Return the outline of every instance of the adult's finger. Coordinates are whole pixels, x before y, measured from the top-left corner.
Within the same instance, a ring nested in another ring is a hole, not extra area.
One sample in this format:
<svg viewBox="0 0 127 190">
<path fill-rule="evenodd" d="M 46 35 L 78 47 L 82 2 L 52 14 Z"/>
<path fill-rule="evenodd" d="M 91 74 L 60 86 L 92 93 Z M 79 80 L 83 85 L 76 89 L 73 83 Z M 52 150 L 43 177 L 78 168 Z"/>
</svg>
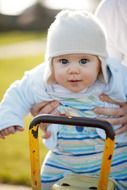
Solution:
<svg viewBox="0 0 127 190">
<path fill-rule="evenodd" d="M 107 95 L 106 94 L 102 94 L 99 96 L 100 100 L 101 100 L 105 102 L 111 103 L 114 104 L 121 106 L 125 105 L 125 102 L 118 101 L 113 99 Z"/>
<path fill-rule="evenodd" d="M 44 107 L 49 103 L 47 101 L 43 101 L 43 102 L 38 103 L 34 105 L 33 106 L 30 111 L 33 116 L 35 116 L 39 113 L 42 108 L 43 110 L 43 106 Z"/>
<path fill-rule="evenodd" d="M 107 117 L 109 118 L 101 117 L 102 118 L 98 117 L 97 119 L 102 120 L 104 120 L 111 123 L 113 125 L 125 125 L 127 122 L 127 117 L 125 116 L 122 117 L 114 118 Z"/>
<path fill-rule="evenodd" d="M 115 108 L 101 107 L 96 107 L 93 111 L 97 114 L 99 114 L 109 116 L 119 117 L 125 115 L 126 111 L 123 107 Z"/>
<path fill-rule="evenodd" d="M 117 135 L 122 133 L 127 132 L 127 124 L 126 124 L 122 126 L 115 131 L 115 132 Z"/>
<path fill-rule="evenodd" d="M 41 108 L 39 113 L 40 113 L 44 114 L 42 113 L 49 114 L 54 113 L 52 112 L 56 110 L 55 109 L 58 107 L 59 103 L 56 101 L 50 101 L 52 102 L 48 102 L 45 107 Z"/>
<path fill-rule="evenodd" d="M 35 116 L 42 113 L 43 114 L 48 114 L 53 113 L 51 112 L 57 108 L 59 104 L 58 101 L 51 101 L 49 102 L 42 102 L 35 105 L 31 108 L 31 112 L 33 116 Z"/>
</svg>

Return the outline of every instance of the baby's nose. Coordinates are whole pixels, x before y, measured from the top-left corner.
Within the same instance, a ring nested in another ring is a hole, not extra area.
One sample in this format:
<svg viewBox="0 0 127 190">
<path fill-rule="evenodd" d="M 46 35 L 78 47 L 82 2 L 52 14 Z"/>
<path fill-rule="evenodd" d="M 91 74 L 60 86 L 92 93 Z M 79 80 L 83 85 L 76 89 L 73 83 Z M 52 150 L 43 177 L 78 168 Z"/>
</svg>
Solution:
<svg viewBox="0 0 127 190">
<path fill-rule="evenodd" d="M 78 64 L 74 64 L 70 66 L 68 70 L 69 74 L 76 74 L 80 73 L 80 68 Z"/>
</svg>

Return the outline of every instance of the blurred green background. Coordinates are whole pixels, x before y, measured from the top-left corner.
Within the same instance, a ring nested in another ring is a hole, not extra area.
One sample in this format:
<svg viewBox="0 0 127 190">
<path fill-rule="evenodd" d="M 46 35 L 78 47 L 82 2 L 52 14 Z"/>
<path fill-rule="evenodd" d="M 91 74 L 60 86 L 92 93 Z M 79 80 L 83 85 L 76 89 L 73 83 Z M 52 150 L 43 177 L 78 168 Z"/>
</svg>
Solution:
<svg viewBox="0 0 127 190">
<path fill-rule="evenodd" d="M 32 118 L 29 114 L 29 116 L 25 118 L 25 128 L 24 132 L 20 132 L 13 135 L 8 136 L 5 140 L 0 140 L 0 183 L 19 184 L 27 185 L 30 186 L 31 182 L 30 164 L 29 149 L 29 145 L 28 128 L 30 121 Z M 5 54 L 5 59 L 1 58 L 0 59 L 0 101 L 5 91 L 13 81 L 21 78 L 24 72 L 24 71 L 28 70 L 32 68 L 43 61 L 43 57 L 42 53 L 38 53 L 37 55 L 32 56 L 20 56 L 16 57 L 6 58 Z M 45 33 L 21 32 L 8 32 L 10 33 L 3 32 L 5 33 L 0 33 L 0 48 L 2 44 L 7 46 L 11 44 L 25 42 L 29 41 L 34 40 L 40 41 L 41 39 L 43 41 L 45 37 Z M 46 149 L 41 141 L 40 137 L 40 142 L 41 160 L 42 162 L 47 150 Z M 41 132 L 40 131 L 40 135 L 41 137 Z M 2 119 L 6 119 L 6 117 Z"/>
</svg>

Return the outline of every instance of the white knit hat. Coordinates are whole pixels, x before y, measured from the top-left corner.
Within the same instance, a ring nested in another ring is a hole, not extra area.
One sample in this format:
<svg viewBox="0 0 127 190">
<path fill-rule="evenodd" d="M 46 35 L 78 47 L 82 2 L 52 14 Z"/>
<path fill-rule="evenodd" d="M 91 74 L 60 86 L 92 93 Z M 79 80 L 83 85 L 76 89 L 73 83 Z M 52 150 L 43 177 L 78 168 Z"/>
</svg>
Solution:
<svg viewBox="0 0 127 190">
<path fill-rule="evenodd" d="M 47 41 L 46 58 L 47 61 L 51 62 L 52 58 L 56 56 L 67 54 L 79 53 L 83 53 L 95 55 L 99 57 L 101 61 L 102 70 L 103 76 L 104 81 L 107 82 L 108 81 L 107 70 L 106 62 L 107 54 L 105 37 L 104 32 L 101 27 L 97 20 L 93 15 L 82 10 L 64 10 L 57 14 L 55 21 L 51 24 L 51 25 L 48 31 Z"/>
</svg>

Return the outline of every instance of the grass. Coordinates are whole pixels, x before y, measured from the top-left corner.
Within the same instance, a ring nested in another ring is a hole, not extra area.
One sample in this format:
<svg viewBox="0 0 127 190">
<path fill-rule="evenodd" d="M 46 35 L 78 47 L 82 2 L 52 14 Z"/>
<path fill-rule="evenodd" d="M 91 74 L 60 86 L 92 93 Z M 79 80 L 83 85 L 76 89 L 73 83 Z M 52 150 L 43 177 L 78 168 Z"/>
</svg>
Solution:
<svg viewBox="0 0 127 190">
<path fill-rule="evenodd" d="M 7 45 L 14 43 L 27 41 L 32 40 L 41 40 L 46 37 L 46 33 L 36 32 L 37 33 L 33 32 L 24 32 L 16 31 L 14 32 L 4 32 L 0 33 L 0 45 L 4 45 L 9 44 Z"/>
<path fill-rule="evenodd" d="M 28 129 L 29 123 L 31 119 L 31 116 L 29 116 L 25 118 L 25 128 L 24 132 L 17 133 L 13 135 L 8 136 L 5 140 L 0 140 L 0 183 L 19 184 L 25 185 L 29 185 L 30 187 L 31 181 L 30 165 L 29 150 L 28 133 Z M 0 60 L 0 78 L 1 76 L 0 85 L 0 99 L 2 99 L 2 97 L 5 91 L 12 82 L 17 79 L 20 79 L 25 71 L 30 69 L 42 61 L 43 58 L 42 55 L 36 55 L 38 56 L 23 57 L 7 59 L 8 60 L 4 59 Z M 47 151 L 43 144 L 40 141 L 41 160 L 43 161 L 45 155 Z M 0 36 L 0 42 L 2 37 L 3 42 L 7 43 L 6 39 L 2 33 Z M 12 36 L 14 36 L 13 32 L 11 35 L 10 33 L 10 41 L 9 38 L 9 33 L 7 39 L 8 37 L 9 44 L 12 40 Z M 25 38 L 22 33 L 22 37 L 18 37 L 17 42 L 21 39 Z M 2 119 L 6 119 L 6 117 Z M 29 35 L 28 38 L 30 39 Z M 33 39 L 32 36 L 31 39 Z"/>
<path fill-rule="evenodd" d="M 24 132 L 18 133 L 14 135 L 11 135 L 6 138 L 6 140 L 1 140 L 0 146 L 1 144 L 0 153 L 0 164 L 1 162 L 0 171 L 0 182 L 2 183 L 17 184 L 26 185 L 30 186 L 31 182 L 30 163 L 29 152 L 29 148 L 28 127 L 31 117 L 27 117 L 26 122 L 24 123 L 26 123 Z M 43 161 L 44 157 L 46 153 L 46 149 L 42 143 L 40 142 L 41 161 Z M 42 151 L 43 149 L 43 153 Z"/>
<path fill-rule="evenodd" d="M 2 96 L 8 86 L 15 80 L 20 79 L 23 75 L 24 71 L 28 70 L 32 68 L 38 64 L 42 62 L 42 55 L 38 55 L 36 56 L 22 57 L 10 59 L 0 59 L 0 76 L 2 80 L 0 81 L 1 85 L 0 97 L 1 96 Z"/>
</svg>

